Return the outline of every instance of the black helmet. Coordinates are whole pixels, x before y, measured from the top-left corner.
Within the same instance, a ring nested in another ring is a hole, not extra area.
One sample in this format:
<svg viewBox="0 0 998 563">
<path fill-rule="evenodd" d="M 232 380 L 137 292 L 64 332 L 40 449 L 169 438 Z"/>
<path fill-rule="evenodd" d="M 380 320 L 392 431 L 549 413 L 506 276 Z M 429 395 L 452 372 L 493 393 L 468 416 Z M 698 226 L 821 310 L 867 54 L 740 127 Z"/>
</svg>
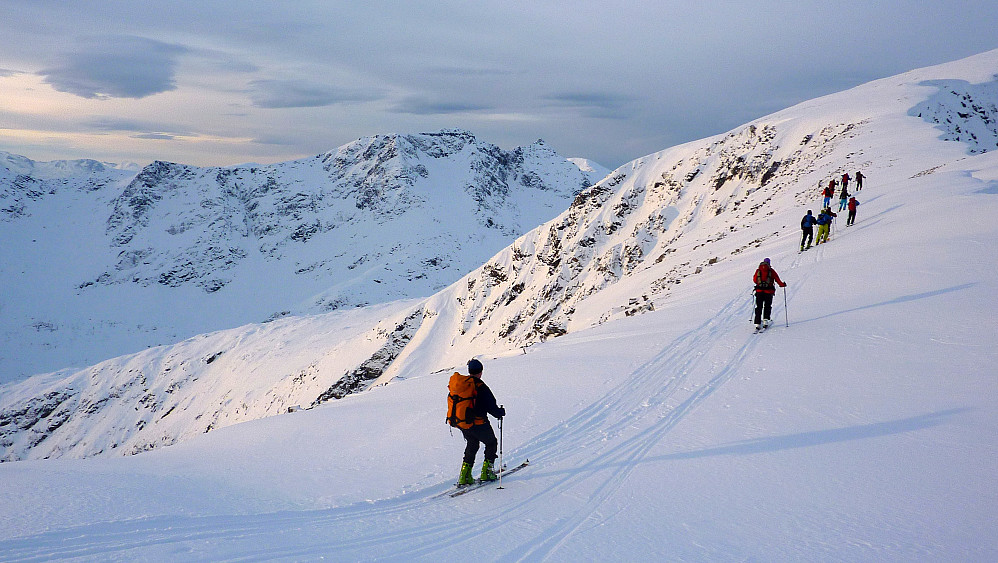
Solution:
<svg viewBox="0 0 998 563">
<path fill-rule="evenodd" d="M 473 359 L 468 362 L 467 366 L 470 374 L 472 375 L 479 374 L 483 372 L 483 366 L 481 362 L 477 359 Z"/>
</svg>

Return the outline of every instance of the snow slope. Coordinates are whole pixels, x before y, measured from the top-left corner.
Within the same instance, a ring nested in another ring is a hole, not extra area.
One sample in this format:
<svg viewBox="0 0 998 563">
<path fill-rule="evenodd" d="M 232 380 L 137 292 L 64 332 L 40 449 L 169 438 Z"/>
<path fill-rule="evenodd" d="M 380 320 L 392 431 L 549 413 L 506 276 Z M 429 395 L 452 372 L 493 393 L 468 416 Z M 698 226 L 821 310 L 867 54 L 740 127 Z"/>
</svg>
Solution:
<svg viewBox="0 0 998 563">
<path fill-rule="evenodd" d="M 522 233 L 561 212 L 578 191 L 604 177 L 605 171 L 561 157 L 541 141 L 508 152 L 457 129 L 417 135 L 380 135 L 359 140 L 313 158 L 264 166 L 205 168 L 156 161 L 138 172 L 123 172 L 93 161 L 38 163 L 14 155 L 0 154 L 0 284 L 8 289 L 0 300 L 0 383 L 71 366 L 82 366 L 203 333 L 292 314 L 312 313 L 430 295 L 478 265 Z"/>
<path fill-rule="evenodd" d="M 166 448 L 127 457 L 34 460 L 0 464 L 0 559 L 23 560 L 75 557 L 107 559 L 438 560 L 454 557 L 494 560 L 770 560 L 985 561 L 997 558 L 998 478 L 994 472 L 998 411 L 994 405 L 998 323 L 994 314 L 998 154 L 941 138 L 933 123 L 908 112 L 938 93 L 934 80 L 987 84 L 998 71 L 998 51 L 872 83 L 790 108 L 719 137 L 663 151 L 623 167 L 550 223 L 524 236 L 471 275 L 429 299 L 297 320 L 288 318 L 272 337 L 249 338 L 208 364 L 278 348 L 284 358 L 315 359 L 330 348 L 304 336 L 334 329 L 343 334 L 421 310 L 420 323 L 377 387 L 309 410 L 225 427 Z M 487 380 L 508 411 L 503 433 L 507 462 L 530 458 L 531 466 L 503 483 L 454 499 L 437 497 L 456 476 L 462 443 L 442 425 L 443 392 L 449 372 L 475 352 L 483 356 Z M 798 222 L 805 208 L 816 207 L 819 181 L 858 168 L 867 176 L 856 226 L 837 225 L 830 243 L 797 254 Z M 766 256 L 790 286 L 776 304 L 775 326 L 762 335 L 750 334 L 750 272 Z M 169 348 L 144 358 L 128 358 L 142 373 L 157 374 Z"/>
</svg>

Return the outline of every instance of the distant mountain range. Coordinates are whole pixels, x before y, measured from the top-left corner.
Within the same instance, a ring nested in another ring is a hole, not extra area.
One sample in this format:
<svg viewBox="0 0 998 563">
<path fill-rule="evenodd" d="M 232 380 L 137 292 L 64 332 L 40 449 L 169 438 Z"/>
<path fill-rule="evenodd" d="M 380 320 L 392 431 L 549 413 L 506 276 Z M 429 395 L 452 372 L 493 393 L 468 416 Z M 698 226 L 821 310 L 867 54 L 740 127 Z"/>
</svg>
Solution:
<svg viewBox="0 0 998 563">
<path fill-rule="evenodd" d="M 0 152 L 0 282 L 6 290 L 0 300 L 0 383 L 69 366 L 80 366 L 199 334 L 292 314 L 307 314 L 430 295 L 482 263 L 521 234 L 561 212 L 579 192 L 609 172 L 587 160 L 563 158 L 541 141 L 508 151 L 479 140 L 468 131 L 446 130 L 434 133 L 367 137 L 315 157 L 265 166 L 199 167 L 157 161 L 137 171 L 91 160 L 39 163 L 20 156 Z"/>
</svg>

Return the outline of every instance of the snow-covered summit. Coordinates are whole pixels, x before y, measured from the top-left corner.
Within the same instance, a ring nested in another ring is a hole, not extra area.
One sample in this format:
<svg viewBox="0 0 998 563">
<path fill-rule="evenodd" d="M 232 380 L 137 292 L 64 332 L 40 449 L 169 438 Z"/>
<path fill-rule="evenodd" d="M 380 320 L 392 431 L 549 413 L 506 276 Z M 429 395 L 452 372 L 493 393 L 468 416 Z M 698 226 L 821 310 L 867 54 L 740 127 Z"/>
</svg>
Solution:
<svg viewBox="0 0 998 563">
<path fill-rule="evenodd" d="M 589 172 L 595 175 L 604 177 L 612 171 L 599 164 L 589 159 L 583 158 L 569 158 L 568 160 L 574 163 L 584 172 Z"/>
<path fill-rule="evenodd" d="M 0 172 L 4 169 L 9 173 L 45 180 L 64 179 L 90 175 L 108 170 L 115 170 L 134 171 L 139 167 L 133 163 L 120 164 L 107 162 L 103 162 L 91 159 L 61 160 L 42 162 L 35 161 L 22 156 L 0 151 Z"/>
<path fill-rule="evenodd" d="M 291 314 L 305 314 L 429 295 L 446 286 L 523 233 L 560 212 L 580 190 L 601 178 L 581 169 L 543 144 L 504 150 L 460 129 L 432 133 L 371 136 L 310 158 L 264 166 L 200 167 L 157 161 L 131 174 L 93 162 L 39 164 L 11 154 L 0 160 L 0 233 L 3 237 L 1 283 L 12 290 L 3 298 L 0 337 L 6 352 L 0 355 L 0 382 L 73 365 L 82 365 L 197 334 Z"/>
</svg>

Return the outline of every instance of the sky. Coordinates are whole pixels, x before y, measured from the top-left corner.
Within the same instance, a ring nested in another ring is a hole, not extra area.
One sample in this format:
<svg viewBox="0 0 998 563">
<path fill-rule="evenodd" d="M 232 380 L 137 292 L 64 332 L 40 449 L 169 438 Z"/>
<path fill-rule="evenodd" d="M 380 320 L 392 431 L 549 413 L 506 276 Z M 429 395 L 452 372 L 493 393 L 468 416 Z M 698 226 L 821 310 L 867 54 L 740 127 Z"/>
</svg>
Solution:
<svg viewBox="0 0 998 563">
<path fill-rule="evenodd" d="M 0 0 L 0 149 L 40 161 L 84 158 L 143 165 L 157 159 L 204 166 L 278 162 L 319 154 L 365 136 L 460 128 L 507 149 L 542 139 L 566 157 L 585 157 L 611 168 L 656 151 L 723 132 L 790 105 L 876 79 L 998 48 L 998 14 L 993 1 L 734 1 L 697 4 L 670 1 L 526 2 L 409 1 L 405 2 L 123 1 Z"/>
</svg>

